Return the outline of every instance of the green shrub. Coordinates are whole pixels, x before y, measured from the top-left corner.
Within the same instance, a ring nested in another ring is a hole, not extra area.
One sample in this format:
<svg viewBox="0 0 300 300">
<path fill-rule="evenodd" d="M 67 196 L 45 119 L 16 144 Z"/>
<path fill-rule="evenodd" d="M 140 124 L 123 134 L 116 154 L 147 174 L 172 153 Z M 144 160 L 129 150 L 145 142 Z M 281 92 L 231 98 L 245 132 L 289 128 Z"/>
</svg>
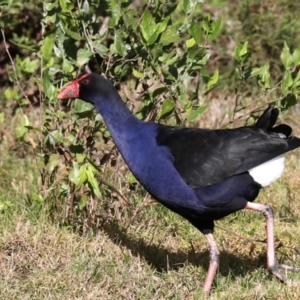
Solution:
<svg viewBox="0 0 300 300">
<path fill-rule="evenodd" d="M 211 60 L 218 52 L 223 60 L 226 56 L 222 52 L 222 37 L 228 34 L 227 23 L 220 17 L 213 17 L 202 2 L 185 0 L 177 3 L 163 1 L 143 2 L 86 0 L 75 2 L 66 0 L 41 2 L 32 0 L 24 6 L 11 1 L 2 1 L 3 9 L 1 23 L 3 38 L 11 41 L 18 51 L 14 55 L 14 64 L 8 68 L 9 79 L 14 85 L 7 82 L 3 85 L 4 92 L 0 99 L 17 103 L 22 110 L 19 126 L 15 130 L 15 139 L 34 148 L 33 154 L 40 160 L 41 192 L 30 196 L 41 203 L 60 220 L 75 220 L 83 224 L 88 220 L 92 223 L 97 222 L 99 205 L 109 210 L 111 199 L 121 197 L 128 206 L 126 195 L 137 188 L 133 175 L 118 171 L 126 183 L 121 185 L 111 173 L 110 166 L 120 165 L 118 154 L 111 141 L 110 136 L 100 115 L 96 114 L 92 106 L 78 99 L 70 107 L 58 102 L 57 91 L 65 83 L 75 78 L 86 69 L 103 73 L 116 85 L 138 118 L 175 125 L 193 125 L 195 121 L 209 106 L 209 99 L 213 92 L 221 93 L 225 82 L 236 100 L 232 109 L 227 109 L 227 125 L 264 107 L 268 104 L 276 104 L 284 110 L 297 103 L 300 81 L 300 52 L 295 43 L 290 51 L 289 46 L 290 38 L 284 43 L 285 32 L 289 32 L 286 21 L 277 24 L 276 30 L 282 34 L 282 39 L 276 40 L 276 50 L 271 58 L 277 58 L 276 65 L 281 72 L 269 72 L 274 69 L 266 54 L 261 59 L 253 58 L 250 49 L 255 49 L 255 34 L 252 38 L 253 26 L 263 34 L 264 20 L 260 15 L 251 13 L 254 4 L 237 2 L 239 13 L 233 16 L 240 19 L 243 35 L 239 36 L 233 31 L 236 41 L 231 57 L 227 58 L 229 69 L 219 64 L 212 64 Z M 39 34 L 28 26 L 11 34 L 23 22 L 17 18 L 11 23 L 13 15 L 23 15 L 25 10 L 33 20 L 27 19 L 28 24 L 37 18 L 41 18 L 41 28 L 35 27 Z M 41 105 L 42 115 L 33 119 L 28 115 L 28 105 Z M 259 91 L 251 101 L 244 98 L 253 87 Z M 267 37 L 260 40 L 263 46 L 271 39 Z M 217 6 L 226 5 L 217 2 Z M 268 17 L 273 14 L 268 10 Z M 233 11 L 230 5 L 229 13 Z M 287 12 L 292 15 L 292 9 Z M 275 23 L 276 16 L 271 21 Z"/>
</svg>

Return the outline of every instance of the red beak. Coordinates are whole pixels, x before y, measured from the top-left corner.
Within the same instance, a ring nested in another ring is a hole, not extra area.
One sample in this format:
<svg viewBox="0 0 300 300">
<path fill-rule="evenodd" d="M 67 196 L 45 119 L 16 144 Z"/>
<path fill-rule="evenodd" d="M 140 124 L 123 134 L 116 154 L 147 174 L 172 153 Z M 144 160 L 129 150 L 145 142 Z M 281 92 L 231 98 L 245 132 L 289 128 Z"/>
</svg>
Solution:
<svg viewBox="0 0 300 300">
<path fill-rule="evenodd" d="M 79 87 L 78 80 L 76 80 L 70 83 L 61 90 L 58 95 L 58 99 L 63 100 L 78 98 L 79 96 Z"/>
</svg>

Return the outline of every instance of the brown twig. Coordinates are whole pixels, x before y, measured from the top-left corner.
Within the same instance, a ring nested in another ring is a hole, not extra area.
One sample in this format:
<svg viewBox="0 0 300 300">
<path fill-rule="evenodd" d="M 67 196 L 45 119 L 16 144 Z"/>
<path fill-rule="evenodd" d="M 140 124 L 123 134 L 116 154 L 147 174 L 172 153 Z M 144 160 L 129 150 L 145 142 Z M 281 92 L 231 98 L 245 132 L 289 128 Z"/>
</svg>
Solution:
<svg viewBox="0 0 300 300">
<path fill-rule="evenodd" d="M 122 199 L 125 203 L 128 208 L 132 207 L 131 206 L 131 205 L 127 199 L 112 185 L 100 178 L 98 178 L 98 179 L 100 183 L 105 185 L 118 194 Z"/>
<path fill-rule="evenodd" d="M 150 199 L 150 202 L 149 199 L 149 195 L 148 193 L 140 206 L 134 213 L 132 217 L 129 221 L 126 227 L 124 228 L 127 229 L 133 221 L 142 210 L 147 206 L 151 205 L 157 202 L 155 202 Z"/>
<path fill-rule="evenodd" d="M 279 88 L 282 82 L 282 80 L 281 80 L 272 88 L 265 94 L 261 96 L 254 100 L 250 103 L 249 104 L 242 107 L 238 110 L 235 111 L 232 119 L 223 124 L 221 123 L 219 127 L 224 127 L 237 121 L 249 116 L 252 113 L 263 108 L 263 107 L 272 103 L 280 100 L 281 99 L 277 99 L 263 103 L 262 105 L 257 106 L 249 112 L 248 113 L 243 115 L 236 118 L 234 118 L 235 113 L 236 113 L 250 106 L 251 104 L 256 103 L 267 96 L 268 95 L 272 94 L 275 90 Z M 294 72 L 295 71 L 295 67 L 294 69 L 290 72 Z M 235 103 L 236 105 L 238 104 L 236 103 Z"/>
<path fill-rule="evenodd" d="M 28 98 L 27 95 L 24 90 L 21 86 L 17 76 L 17 73 L 14 61 L 9 51 L 9 46 L 6 41 L 5 34 L 3 29 L 1 29 L 1 33 L 3 38 L 3 42 L 4 44 L 5 50 L 8 56 L 12 66 L 16 82 L 19 88 L 23 95 L 30 104 L 31 106 L 31 103 Z"/>
</svg>

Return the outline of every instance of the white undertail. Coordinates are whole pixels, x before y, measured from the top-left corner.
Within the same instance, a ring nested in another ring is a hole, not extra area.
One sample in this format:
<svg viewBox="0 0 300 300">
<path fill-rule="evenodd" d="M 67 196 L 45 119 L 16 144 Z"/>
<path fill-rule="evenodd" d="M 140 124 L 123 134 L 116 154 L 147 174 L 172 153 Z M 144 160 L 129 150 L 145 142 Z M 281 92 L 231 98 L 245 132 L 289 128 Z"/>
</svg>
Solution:
<svg viewBox="0 0 300 300">
<path fill-rule="evenodd" d="M 250 175 L 251 175 L 255 182 L 259 183 L 262 187 L 265 187 L 269 185 L 278 179 L 282 174 L 284 170 L 285 158 L 284 154 L 280 156 L 276 157 L 275 158 L 260 165 L 249 170 L 248 171 Z"/>
</svg>

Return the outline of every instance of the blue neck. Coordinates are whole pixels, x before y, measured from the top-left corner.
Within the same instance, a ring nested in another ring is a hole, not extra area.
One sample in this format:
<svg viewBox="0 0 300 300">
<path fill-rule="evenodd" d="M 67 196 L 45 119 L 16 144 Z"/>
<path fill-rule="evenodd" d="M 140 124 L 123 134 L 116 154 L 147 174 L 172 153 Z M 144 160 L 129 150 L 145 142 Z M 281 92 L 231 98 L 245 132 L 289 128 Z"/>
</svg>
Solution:
<svg viewBox="0 0 300 300">
<path fill-rule="evenodd" d="M 102 116 L 105 123 L 113 139 L 122 154 L 122 149 L 125 144 L 137 134 L 137 130 L 142 122 L 134 116 L 130 110 L 127 107 L 117 92 L 110 95 L 102 96 L 100 100 L 95 103 L 96 108 Z"/>
</svg>

